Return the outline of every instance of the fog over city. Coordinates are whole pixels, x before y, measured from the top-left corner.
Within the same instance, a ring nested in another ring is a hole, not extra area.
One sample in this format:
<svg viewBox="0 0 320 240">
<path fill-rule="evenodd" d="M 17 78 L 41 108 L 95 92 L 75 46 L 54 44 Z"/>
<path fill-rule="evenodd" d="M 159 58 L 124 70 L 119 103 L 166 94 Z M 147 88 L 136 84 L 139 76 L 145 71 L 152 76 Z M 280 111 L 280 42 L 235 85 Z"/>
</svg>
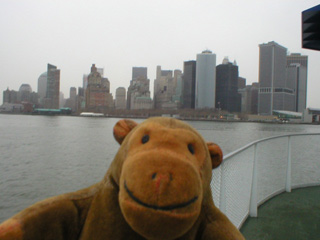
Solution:
<svg viewBox="0 0 320 240">
<path fill-rule="evenodd" d="M 136 0 L 103 1 L 97 0 L 57 0 L 53 1 L 45 0 L 1 0 L 0 5 L 0 95 L 2 104 L 2 92 L 7 89 L 16 90 L 24 83 L 30 84 L 33 91 L 37 91 L 38 76 L 47 71 L 48 62 L 61 70 L 60 89 L 68 99 L 70 87 L 81 87 L 83 74 L 89 74 L 92 63 L 104 70 L 104 76 L 110 80 L 111 93 L 115 96 L 115 89 L 119 87 L 128 88 L 132 74 L 132 67 L 147 67 L 151 93 L 153 90 L 153 82 L 156 77 L 156 68 L 158 64 L 165 70 L 183 69 L 183 61 L 196 60 L 196 55 L 207 48 L 217 55 L 217 65 L 227 56 L 232 63 L 235 59 L 239 68 L 239 76 L 246 78 L 248 84 L 258 82 L 259 60 L 259 44 L 274 41 L 287 48 L 289 53 L 300 53 L 308 56 L 308 78 L 307 107 L 320 108 L 320 52 L 301 48 L 301 12 L 318 4 L 318 0 L 261 0 L 225 1 L 203 0 L 166 0 L 158 1 Z"/>
</svg>

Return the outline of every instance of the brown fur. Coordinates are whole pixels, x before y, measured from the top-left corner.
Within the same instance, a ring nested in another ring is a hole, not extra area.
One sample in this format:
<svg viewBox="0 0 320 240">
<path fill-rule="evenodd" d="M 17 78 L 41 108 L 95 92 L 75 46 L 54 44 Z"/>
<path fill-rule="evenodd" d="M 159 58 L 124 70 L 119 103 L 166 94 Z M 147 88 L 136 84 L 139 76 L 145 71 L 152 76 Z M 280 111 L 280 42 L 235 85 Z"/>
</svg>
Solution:
<svg viewBox="0 0 320 240">
<path fill-rule="evenodd" d="M 103 180 L 95 185 L 79 191 L 47 199 L 28 208 L 0 225 L 0 240 L 18 239 L 79 239 L 83 240 L 92 239 L 182 239 L 219 239 L 223 240 L 244 239 L 242 235 L 232 224 L 214 205 L 211 194 L 210 185 L 212 169 L 219 166 L 222 160 L 222 151 L 216 144 L 210 143 L 206 144 L 200 135 L 188 125 L 180 121 L 166 118 L 151 118 L 138 125 L 132 120 L 121 120 L 114 126 L 114 136 L 121 146 Z"/>
</svg>

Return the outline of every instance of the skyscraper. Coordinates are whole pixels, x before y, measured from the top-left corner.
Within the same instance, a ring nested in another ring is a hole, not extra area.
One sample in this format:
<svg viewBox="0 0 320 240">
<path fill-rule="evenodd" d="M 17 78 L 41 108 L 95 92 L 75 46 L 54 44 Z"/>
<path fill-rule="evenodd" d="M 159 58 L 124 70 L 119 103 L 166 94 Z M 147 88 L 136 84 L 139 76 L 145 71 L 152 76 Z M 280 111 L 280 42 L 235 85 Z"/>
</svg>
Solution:
<svg viewBox="0 0 320 240">
<path fill-rule="evenodd" d="M 87 88 L 88 82 L 88 74 L 84 74 L 83 77 L 83 86 L 82 86 L 84 90 Z"/>
<path fill-rule="evenodd" d="M 183 104 L 183 108 L 194 109 L 195 107 L 195 99 L 196 79 L 196 61 L 188 61 L 184 62 L 184 70 L 182 80 L 182 86 Z"/>
<path fill-rule="evenodd" d="M 238 66 L 232 63 L 227 60 L 223 60 L 223 64 L 218 65 L 216 68 L 216 94 L 215 107 L 224 110 L 231 112 L 241 112 L 241 96 L 238 92 L 238 78 L 239 80 Z"/>
<path fill-rule="evenodd" d="M 291 64 L 292 63 L 298 63 L 302 66 L 303 66 L 307 68 L 308 66 L 308 56 L 304 55 L 302 55 L 299 53 L 291 53 L 291 54 L 287 56 L 287 66 Z"/>
<path fill-rule="evenodd" d="M 30 102 L 31 102 L 31 98 L 32 90 L 31 86 L 28 84 L 22 84 L 19 89 L 18 96 L 18 101 L 21 102 L 25 102 L 23 101 Z"/>
<path fill-rule="evenodd" d="M 145 90 L 149 91 L 149 87 L 150 81 L 147 76 L 147 67 L 133 67 L 132 70 L 132 78 L 130 82 L 130 86 L 128 87 L 127 96 L 127 109 L 132 109 L 131 104 L 131 96 L 134 90 L 135 92 L 136 90 L 138 81 L 137 83 L 138 78 L 139 80 L 140 88 L 141 91 L 145 91 Z"/>
<path fill-rule="evenodd" d="M 176 69 L 175 71 L 174 69 L 173 86 L 173 92 L 172 101 L 176 106 L 177 108 L 181 108 L 182 104 L 182 71 L 178 69 Z"/>
<path fill-rule="evenodd" d="M 45 72 L 41 74 L 38 79 L 38 89 L 39 101 L 41 105 L 43 102 L 43 100 L 46 96 L 47 84 L 47 72 Z"/>
<path fill-rule="evenodd" d="M 308 56 L 302 55 L 299 53 L 291 53 L 293 54 L 287 56 L 287 76 L 288 80 L 290 80 L 294 82 L 295 94 L 295 111 L 299 112 L 303 112 L 306 108 L 307 94 L 307 83 L 308 61 Z"/>
<path fill-rule="evenodd" d="M 196 108 L 200 109 L 203 108 L 215 108 L 215 92 L 216 74 L 215 70 L 216 66 L 216 55 L 208 50 L 204 50 L 201 54 L 197 54 L 196 71 Z"/>
<path fill-rule="evenodd" d="M 238 80 L 238 89 L 241 89 L 246 87 L 246 78 L 240 77 L 239 75 Z"/>
<path fill-rule="evenodd" d="M 66 104 L 65 102 L 64 107 L 67 107 L 72 109 L 72 111 L 76 111 L 77 109 L 77 89 L 74 87 L 70 87 L 69 97 L 70 98 L 66 99 Z"/>
<path fill-rule="evenodd" d="M 130 82 L 130 86 L 128 87 L 127 96 L 127 108 L 130 109 L 151 109 L 153 104 L 151 99 L 150 96 L 150 81 L 147 77 L 147 68 L 145 67 L 133 67 L 132 70 L 132 79 Z"/>
<path fill-rule="evenodd" d="M 258 98 L 258 113 L 265 115 L 272 115 L 274 110 L 282 110 L 295 111 L 294 101 L 295 103 L 295 94 L 291 84 L 287 82 L 286 73 L 286 61 L 287 49 L 274 41 L 267 43 L 259 45 L 260 54 L 259 55 L 259 80 L 260 86 Z"/>
<path fill-rule="evenodd" d="M 248 85 L 244 88 L 238 90 L 241 95 L 241 111 L 242 113 L 253 114 L 257 114 L 258 110 L 258 100 L 259 84 L 257 83 L 252 83 L 252 85 Z"/>
<path fill-rule="evenodd" d="M 126 89 L 123 87 L 119 87 L 116 89 L 115 104 L 115 108 L 118 109 L 126 109 Z"/>
<path fill-rule="evenodd" d="M 94 63 L 93 65 L 92 63 L 91 72 L 88 76 L 88 84 L 86 90 L 86 109 L 89 111 L 104 111 L 109 108 L 113 108 L 113 99 L 111 94 L 110 93 L 110 84 L 108 79 L 107 78 L 103 78 L 96 67 Z"/>
<path fill-rule="evenodd" d="M 8 90 L 3 91 L 3 104 L 6 103 L 18 103 L 18 92 L 13 90 L 9 90 L 9 88 L 6 89 Z"/>
<path fill-rule="evenodd" d="M 49 64 L 47 66 L 47 82 L 46 95 L 45 102 L 44 104 L 46 108 L 58 109 L 59 108 L 60 88 L 60 71 L 56 66 Z"/>
<path fill-rule="evenodd" d="M 132 80 L 137 79 L 139 77 L 143 77 L 147 79 L 147 67 L 133 67 L 132 70 Z"/>
<path fill-rule="evenodd" d="M 76 99 L 77 91 L 76 87 L 70 87 L 70 94 L 69 95 L 70 99 L 76 100 L 74 99 Z"/>
<path fill-rule="evenodd" d="M 173 97 L 175 93 L 175 83 L 173 75 L 173 72 L 170 70 L 161 70 L 161 66 L 157 66 L 157 71 L 156 75 L 157 77 L 154 82 L 154 107 L 157 109 L 175 109 L 178 107 L 176 103 L 173 102 Z"/>
</svg>

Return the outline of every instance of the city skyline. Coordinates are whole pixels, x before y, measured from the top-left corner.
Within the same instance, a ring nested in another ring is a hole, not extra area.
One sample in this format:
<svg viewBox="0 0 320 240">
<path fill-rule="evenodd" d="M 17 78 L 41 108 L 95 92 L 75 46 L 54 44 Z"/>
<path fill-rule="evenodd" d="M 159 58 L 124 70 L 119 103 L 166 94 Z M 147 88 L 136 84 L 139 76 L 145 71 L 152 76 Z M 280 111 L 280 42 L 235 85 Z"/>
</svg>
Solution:
<svg viewBox="0 0 320 240">
<path fill-rule="evenodd" d="M 151 96 L 153 96 L 153 82 L 156 77 L 156 66 L 160 65 L 165 69 L 183 69 L 184 61 L 195 60 L 197 54 L 209 48 L 217 57 L 217 64 L 221 63 L 224 56 L 236 60 L 239 67 L 239 76 L 246 78 L 248 84 L 258 81 L 259 44 L 274 41 L 287 48 L 290 53 L 300 53 L 309 57 L 307 107 L 320 107 L 320 97 L 318 93 L 320 72 L 317 68 L 317 64 L 320 60 L 319 52 L 301 48 L 301 12 L 318 4 L 317 1 L 300 2 L 296 1 L 252 1 L 224 3 L 209 1 L 197 2 L 186 0 L 183 5 L 175 1 L 151 4 L 146 1 L 131 2 L 123 1 L 113 4 L 100 1 L 82 1 L 77 4 L 73 1 L 40 2 L 36 1 L 14 2 L 5 0 L 0 3 L 2 39 L 0 60 L 2 65 L 0 72 L 2 78 L 0 82 L 1 94 L 7 87 L 16 90 L 24 83 L 28 83 L 35 91 L 39 76 L 43 73 L 48 62 L 58 66 L 61 71 L 60 89 L 68 99 L 69 88 L 82 86 L 82 76 L 90 72 L 89 66 L 94 63 L 99 67 L 104 69 L 104 76 L 110 80 L 110 91 L 115 98 L 115 90 L 119 87 L 129 88 L 133 67 L 147 67 L 150 84 Z M 271 19 L 268 11 L 272 11 Z"/>
</svg>

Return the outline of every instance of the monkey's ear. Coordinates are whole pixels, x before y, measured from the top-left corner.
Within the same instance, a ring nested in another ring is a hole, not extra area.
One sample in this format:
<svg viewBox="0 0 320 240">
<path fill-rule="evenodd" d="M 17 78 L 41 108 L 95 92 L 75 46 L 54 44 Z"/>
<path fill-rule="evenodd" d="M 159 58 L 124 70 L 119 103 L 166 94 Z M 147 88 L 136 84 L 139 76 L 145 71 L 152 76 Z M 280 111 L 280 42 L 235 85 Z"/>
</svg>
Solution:
<svg viewBox="0 0 320 240">
<path fill-rule="evenodd" d="M 122 119 L 117 122 L 113 129 L 113 134 L 116 141 L 121 145 L 121 144 L 127 135 L 134 127 L 138 125 L 137 123 L 132 120 L 126 119 Z"/>
<path fill-rule="evenodd" d="M 222 162 L 223 158 L 223 154 L 221 149 L 217 144 L 210 142 L 207 143 L 207 144 L 211 159 L 212 165 L 212 169 L 217 168 Z"/>
</svg>

